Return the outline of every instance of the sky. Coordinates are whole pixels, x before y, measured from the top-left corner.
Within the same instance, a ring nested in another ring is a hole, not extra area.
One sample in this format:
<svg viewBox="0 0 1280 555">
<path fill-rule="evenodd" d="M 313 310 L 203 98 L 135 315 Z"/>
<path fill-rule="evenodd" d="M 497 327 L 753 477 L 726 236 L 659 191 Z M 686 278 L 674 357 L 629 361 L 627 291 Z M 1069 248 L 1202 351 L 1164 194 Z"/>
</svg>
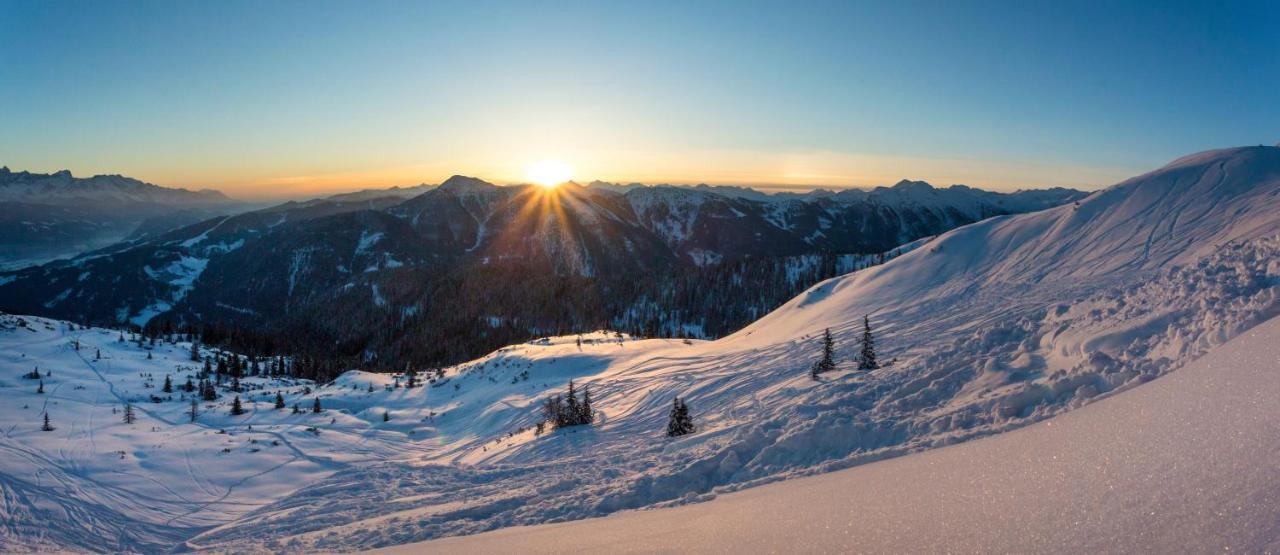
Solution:
<svg viewBox="0 0 1280 555">
<path fill-rule="evenodd" d="M 733 184 L 793 188 L 883 185 L 906 178 L 1003 190 L 1049 186 L 1102 187 L 1201 149 L 1280 142 L 1280 2 L 899 1 L 889 2 L 611 2 L 360 2 L 0 1 L 0 164 L 16 170 L 125 174 L 165 186 L 219 189 L 240 198 L 268 198 L 440 181 L 457 173 L 502 183 L 523 181 L 528 167 L 548 158 L 571 165 L 576 180 Z"/>
</svg>

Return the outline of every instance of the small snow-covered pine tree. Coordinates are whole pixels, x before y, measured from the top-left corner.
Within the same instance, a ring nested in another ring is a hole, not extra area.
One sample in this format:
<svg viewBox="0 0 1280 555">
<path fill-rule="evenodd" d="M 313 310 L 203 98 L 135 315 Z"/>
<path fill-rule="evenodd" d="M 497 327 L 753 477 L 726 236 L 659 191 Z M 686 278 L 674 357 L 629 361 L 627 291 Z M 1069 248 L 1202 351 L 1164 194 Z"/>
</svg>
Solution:
<svg viewBox="0 0 1280 555">
<path fill-rule="evenodd" d="M 312 411 L 314 413 L 321 413 L 323 409 L 322 408 L 320 400 L 318 395 L 314 400 Z"/>
<path fill-rule="evenodd" d="M 834 351 L 834 341 L 829 328 L 826 328 L 822 340 L 822 357 L 811 369 L 810 376 L 816 380 L 819 374 L 835 370 Z"/>
<path fill-rule="evenodd" d="M 162 388 L 162 392 L 167 393 L 172 393 L 172 389 L 173 391 L 170 375 L 166 374 L 164 382 Z"/>
<path fill-rule="evenodd" d="M 871 328 L 869 324 L 869 315 L 864 315 L 864 329 L 858 367 L 860 370 L 867 371 L 879 368 L 874 348 L 874 340 Z"/>
<path fill-rule="evenodd" d="M 198 403 L 197 399 L 193 396 L 190 401 L 188 412 L 190 422 L 196 422 L 199 415 L 199 410 Z"/>
<path fill-rule="evenodd" d="M 234 416 L 238 416 L 244 414 L 244 411 L 238 394 L 233 400 L 231 409 L 230 414 Z"/>
<path fill-rule="evenodd" d="M 135 415 L 133 407 L 131 403 L 126 403 L 123 416 L 123 422 L 127 424 L 133 424 L 135 421 Z"/>
<path fill-rule="evenodd" d="M 284 400 L 281 394 L 277 391 L 274 408 L 278 410 L 284 409 L 286 405 Z"/>
<path fill-rule="evenodd" d="M 677 397 L 675 397 L 670 411 L 666 434 L 670 437 L 676 437 L 689 434 L 694 432 L 695 428 L 690 415 L 686 404 Z"/>
<path fill-rule="evenodd" d="M 574 382 L 569 380 L 567 396 L 565 401 L 564 420 L 566 426 L 578 425 L 581 417 L 581 407 L 576 394 Z"/>
<path fill-rule="evenodd" d="M 580 407 L 580 415 L 578 423 L 590 425 L 593 424 L 595 419 L 589 387 L 584 387 L 583 398 Z"/>
<path fill-rule="evenodd" d="M 49 416 L 47 412 L 43 415 L 43 424 L 41 430 L 45 432 L 53 431 L 55 428 L 51 424 Z"/>
</svg>

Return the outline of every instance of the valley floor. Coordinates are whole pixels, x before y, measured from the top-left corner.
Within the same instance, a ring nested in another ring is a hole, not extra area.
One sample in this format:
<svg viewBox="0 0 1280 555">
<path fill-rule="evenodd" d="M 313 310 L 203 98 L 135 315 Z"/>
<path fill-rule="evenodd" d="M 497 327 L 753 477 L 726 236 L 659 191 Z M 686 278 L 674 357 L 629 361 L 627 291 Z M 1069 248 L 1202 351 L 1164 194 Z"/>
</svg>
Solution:
<svg viewBox="0 0 1280 555">
<path fill-rule="evenodd" d="M 626 512 L 598 519 L 516 528 L 388 548 L 380 553 L 428 553 L 687 552 L 710 553 L 782 552 L 963 553 L 1120 552 L 1275 552 L 1280 546 L 1280 375 L 1280 317 L 1259 326 L 1176 373 L 1102 401 L 1016 431 L 824 475 L 802 478 L 723 495 L 710 502 L 665 509 Z"/>
</svg>

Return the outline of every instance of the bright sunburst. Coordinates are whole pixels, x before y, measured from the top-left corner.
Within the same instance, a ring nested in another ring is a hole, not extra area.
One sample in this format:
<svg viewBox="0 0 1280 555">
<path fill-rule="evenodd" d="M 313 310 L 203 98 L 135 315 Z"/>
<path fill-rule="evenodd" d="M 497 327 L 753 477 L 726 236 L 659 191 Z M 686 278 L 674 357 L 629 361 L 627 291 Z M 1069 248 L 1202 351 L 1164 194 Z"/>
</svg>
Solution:
<svg viewBox="0 0 1280 555">
<path fill-rule="evenodd" d="M 535 164 L 528 169 L 526 173 L 526 179 L 531 182 L 546 188 L 552 188 L 571 180 L 572 178 L 572 167 L 565 163 L 557 160 L 544 160 Z"/>
</svg>

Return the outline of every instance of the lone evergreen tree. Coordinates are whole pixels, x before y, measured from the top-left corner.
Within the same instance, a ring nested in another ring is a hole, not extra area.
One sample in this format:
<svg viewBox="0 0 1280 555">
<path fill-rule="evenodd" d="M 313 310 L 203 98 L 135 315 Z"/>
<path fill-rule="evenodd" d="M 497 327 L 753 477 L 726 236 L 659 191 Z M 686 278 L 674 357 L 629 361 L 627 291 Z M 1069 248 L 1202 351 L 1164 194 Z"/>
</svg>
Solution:
<svg viewBox="0 0 1280 555">
<path fill-rule="evenodd" d="M 123 422 L 127 424 L 133 424 L 136 420 L 133 407 L 131 403 L 126 403 L 123 416 Z"/>
<path fill-rule="evenodd" d="M 666 431 L 667 437 L 676 437 L 692 433 L 696 430 L 686 404 L 677 397 L 673 399 L 673 404 L 669 414 L 669 418 Z"/>
<path fill-rule="evenodd" d="M 388 422 L 390 418 L 389 415 L 389 411 L 384 411 L 382 418 L 384 422 Z"/>
<path fill-rule="evenodd" d="M 188 376 L 186 381 L 182 388 L 185 392 L 190 393 L 195 390 L 195 386 L 190 376 Z"/>
<path fill-rule="evenodd" d="M 199 344 L 197 342 L 193 341 L 191 345 L 190 358 L 192 361 L 199 362 L 201 359 L 199 348 Z"/>
<path fill-rule="evenodd" d="M 149 350 L 147 353 L 147 360 L 152 360 L 153 358 L 152 354 Z"/>
<path fill-rule="evenodd" d="M 276 410 L 284 409 L 286 405 L 284 400 L 281 394 L 278 391 L 277 393 L 274 406 Z"/>
<path fill-rule="evenodd" d="M 879 368 L 874 349 L 874 341 L 872 331 L 869 322 L 869 315 L 864 315 L 864 329 L 858 367 L 859 370 L 867 371 Z"/>
<path fill-rule="evenodd" d="M 315 397 L 312 410 L 313 413 L 321 413 L 322 411 L 321 403 L 319 397 Z"/>
<path fill-rule="evenodd" d="M 173 387 L 172 389 L 172 384 L 170 376 L 166 373 L 164 384 L 163 382 L 162 392 L 167 393 L 172 393 Z"/>
<path fill-rule="evenodd" d="M 239 397 L 238 395 L 234 397 L 230 413 L 231 415 L 236 416 L 244 414 L 244 411 Z"/>
<path fill-rule="evenodd" d="M 188 413 L 190 422 L 196 422 L 199 414 L 198 402 L 195 397 L 191 397 Z"/>
<path fill-rule="evenodd" d="M 43 424 L 41 430 L 45 432 L 53 431 L 54 427 L 51 425 L 49 416 L 47 412 L 43 415 Z"/>
<path fill-rule="evenodd" d="M 39 394 L 44 394 L 44 387 L 43 380 L 41 379 L 38 386 L 36 393 Z"/>
<path fill-rule="evenodd" d="M 816 380 L 819 374 L 831 371 L 835 369 L 834 354 L 834 342 L 829 327 L 824 332 L 822 343 L 822 358 L 811 369 L 811 377 Z"/>
</svg>

